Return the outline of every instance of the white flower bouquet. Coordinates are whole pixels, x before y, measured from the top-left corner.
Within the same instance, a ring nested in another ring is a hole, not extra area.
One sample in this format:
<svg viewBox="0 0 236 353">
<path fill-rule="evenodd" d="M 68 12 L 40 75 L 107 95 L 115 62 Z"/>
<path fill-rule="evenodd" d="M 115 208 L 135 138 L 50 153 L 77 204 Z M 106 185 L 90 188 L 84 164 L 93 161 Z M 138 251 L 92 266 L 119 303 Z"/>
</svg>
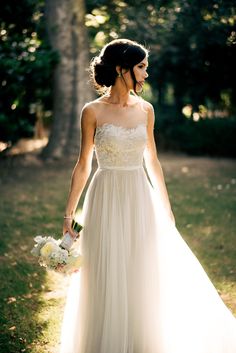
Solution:
<svg viewBox="0 0 236 353">
<path fill-rule="evenodd" d="M 49 270 L 53 270 L 57 272 L 65 275 L 69 275 L 79 270 L 83 263 L 83 258 L 76 249 L 67 250 L 61 246 L 62 240 L 57 240 L 50 236 L 43 236 L 39 235 L 34 238 L 34 240 L 36 243 L 31 251 L 31 254 L 38 257 L 38 261 L 41 266 L 45 267 Z"/>
</svg>

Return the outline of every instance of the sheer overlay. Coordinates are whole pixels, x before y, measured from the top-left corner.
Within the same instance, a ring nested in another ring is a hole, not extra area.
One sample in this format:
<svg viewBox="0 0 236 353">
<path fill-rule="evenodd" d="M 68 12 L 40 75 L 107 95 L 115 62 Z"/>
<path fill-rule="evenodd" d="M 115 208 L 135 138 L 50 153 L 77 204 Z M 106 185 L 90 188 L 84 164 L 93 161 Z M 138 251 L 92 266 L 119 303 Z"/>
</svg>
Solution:
<svg viewBox="0 0 236 353">
<path fill-rule="evenodd" d="M 82 221 L 84 225 L 78 245 L 85 261 L 79 273 L 72 276 L 68 291 L 61 333 L 60 353 L 236 353 L 236 320 L 224 303 L 203 268 L 170 219 L 157 192 L 152 187 L 144 170 L 143 158 L 147 140 L 147 113 L 140 102 L 129 108 L 117 125 L 117 112 L 114 114 L 114 107 L 108 107 L 106 118 L 100 112 L 100 102 L 97 109 L 97 127 L 94 139 L 98 167 L 87 189 L 82 212 Z"/>
</svg>

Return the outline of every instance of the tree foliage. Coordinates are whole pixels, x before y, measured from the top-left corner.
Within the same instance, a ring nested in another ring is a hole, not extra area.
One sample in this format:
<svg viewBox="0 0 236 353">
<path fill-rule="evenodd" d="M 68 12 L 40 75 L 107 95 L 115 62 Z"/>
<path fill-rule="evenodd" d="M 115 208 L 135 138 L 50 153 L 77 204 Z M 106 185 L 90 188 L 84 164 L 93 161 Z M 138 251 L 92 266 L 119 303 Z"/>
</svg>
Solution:
<svg viewBox="0 0 236 353">
<path fill-rule="evenodd" d="M 43 4 L 41 1 L 25 0 L 19 3 L 12 0 L 1 4 L 0 23 L 0 38 L 1 42 L 0 51 L 0 80 L 2 88 L 0 92 L 0 140 L 15 142 L 22 136 L 30 136 L 33 134 L 35 119 L 35 107 L 36 103 L 41 102 L 45 110 L 51 108 L 51 89 L 52 67 L 57 61 L 57 54 L 52 51 L 49 46 L 44 28 Z"/>
<path fill-rule="evenodd" d="M 158 96 L 159 104 L 165 104 L 168 97 L 168 90 L 171 85 L 173 90 L 174 102 L 180 111 L 185 103 L 191 103 L 196 110 L 200 104 L 213 105 L 229 109 L 230 113 L 234 112 L 236 103 L 236 81 L 234 65 L 236 50 L 236 12 L 234 1 L 206 1 L 194 0 L 190 2 L 185 0 L 173 1 L 139 1 L 138 7 L 136 1 L 97 1 L 89 0 L 90 18 L 90 29 L 91 37 L 95 37 L 95 46 L 116 37 L 128 37 L 146 44 L 151 49 L 150 62 L 150 84 Z M 104 17 L 104 21 L 100 20 L 99 15 Z M 92 23 L 91 16 L 95 17 Z"/>
<path fill-rule="evenodd" d="M 147 94 L 157 108 L 163 129 L 168 129 L 171 124 L 183 124 L 186 120 L 182 115 L 183 106 L 191 105 L 190 121 L 196 112 L 200 115 L 203 110 L 206 117 L 214 115 L 216 111 L 222 111 L 224 116 L 234 116 L 236 112 L 236 73 L 235 69 L 236 33 L 236 8 L 233 0 L 216 0 L 212 1 L 194 0 L 190 1 L 184 0 L 142 0 L 138 2 L 133 0 L 86 0 L 87 12 L 85 19 L 85 24 L 89 32 L 90 54 L 91 58 L 109 40 L 120 37 L 127 37 L 145 44 L 150 50 L 150 60 Z M 35 118 L 34 107 L 36 102 L 41 102 L 44 110 L 52 110 L 52 90 L 51 86 L 53 69 L 58 61 L 58 55 L 54 53 L 49 45 L 45 29 L 44 0 L 24 0 L 19 3 L 12 0 L 2 3 L 0 18 L 1 27 L 0 70 L 2 89 L 0 95 L 0 140 L 15 141 L 21 136 L 25 136 L 33 133 Z"/>
</svg>

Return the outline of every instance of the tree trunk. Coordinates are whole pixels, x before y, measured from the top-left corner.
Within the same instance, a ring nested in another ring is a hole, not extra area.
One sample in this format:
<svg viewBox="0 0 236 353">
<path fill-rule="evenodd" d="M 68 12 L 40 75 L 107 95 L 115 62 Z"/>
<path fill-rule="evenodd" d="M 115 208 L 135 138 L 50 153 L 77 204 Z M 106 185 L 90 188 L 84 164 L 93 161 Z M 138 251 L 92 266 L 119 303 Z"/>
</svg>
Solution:
<svg viewBox="0 0 236 353">
<path fill-rule="evenodd" d="M 84 18 L 86 13 L 84 0 L 75 0 L 73 4 L 72 33 L 72 40 L 73 70 L 73 88 L 72 92 L 73 102 L 72 112 L 68 134 L 67 145 L 65 150 L 67 154 L 78 154 L 80 148 L 79 144 L 80 140 L 80 115 L 83 105 L 94 97 L 89 82 L 89 78 L 87 69 L 89 65 L 89 50 L 87 29 L 84 23 Z"/>
<path fill-rule="evenodd" d="M 59 159 L 70 153 L 78 152 L 79 148 L 80 134 L 80 112 L 81 108 L 85 102 L 91 99 L 91 90 L 89 86 L 85 88 L 85 85 L 88 80 L 88 76 L 81 74 L 78 63 L 80 63 L 80 67 L 85 69 L 89 62 L 89 55 L 87 35 L 84 20 L 85 11 L 84 0 L 46 0 L 46 16 L 49 38 L 53 49 L 59 53 L 59 62 L 54 72 L 53 109 L 53 122 L 48 143 L 42 152 L 41 156 L 45 159 Z M 84 36 L 81 40 L 80 36 Z M 76 135 L 76 142 L 74 140 Z"/>
</svg>

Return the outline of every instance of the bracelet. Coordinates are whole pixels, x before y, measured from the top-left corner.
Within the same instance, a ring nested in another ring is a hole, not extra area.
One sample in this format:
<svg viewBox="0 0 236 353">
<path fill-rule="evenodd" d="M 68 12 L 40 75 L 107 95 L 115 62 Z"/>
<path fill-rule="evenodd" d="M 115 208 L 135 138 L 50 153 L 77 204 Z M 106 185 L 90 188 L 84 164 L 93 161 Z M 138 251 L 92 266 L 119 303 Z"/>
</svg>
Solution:
<svg viewBox="0 0 236 353">
<path fill-rule="evenodd" d="M 64 219 L 73 219 L 73 217 L 71 216 L 66 216 L 65 214 Z"/>
</svg>

